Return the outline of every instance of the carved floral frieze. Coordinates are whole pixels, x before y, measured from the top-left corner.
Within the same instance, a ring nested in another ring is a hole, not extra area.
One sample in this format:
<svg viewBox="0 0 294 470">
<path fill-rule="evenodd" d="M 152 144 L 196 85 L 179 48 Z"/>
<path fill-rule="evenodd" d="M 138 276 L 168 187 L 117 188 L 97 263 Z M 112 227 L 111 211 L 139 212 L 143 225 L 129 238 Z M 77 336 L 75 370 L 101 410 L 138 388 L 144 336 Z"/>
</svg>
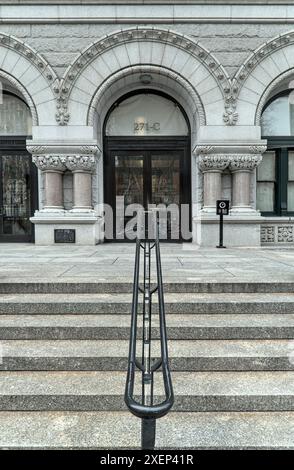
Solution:
<svg viewBox="0 0 294 470">
<path fill-rule="evenodd" d="M 262 155 L 232 155 L 231 157 L 230 155 L 229 169 L 232 171 L 248 170 L 252 170 L 256 168 L 260 163 L 262 159 Z"/>
<path fill-rule="evenodd" d="M 286 224 L 280 225 L 282 224 L 275 224 L 271 225 L 261 225 L 261 244 L 286 244 L 294 242 L 294 225 Z"/>
<path fill-rule="evenodd" d="M 64 171 L 67 169 L 62 161 L 60 156 L 54 155 L 46 155 L 34 156 L 33 154 L 32 160 L 35 165 L 42 171 Z"/>
<path fill-rule="evenodd" d="M 67 155 L 69 156 L 62 157 L 62 161 L 68 170 L 73 171 L 71 172 L 78 171 L 84 171 L 91 172 L 95 171 L 97 162 L 95 156 L 93 155 Z"/>
<path fill-rule="evenodd" d="M 96 168 L 97 159 L 100 155 L 99 148 L 95 145 L 88 145 L 86 144 L 75 146 L 69 144 L 67 147 L 50 146 L 42 145 L 28 145 L 27 148 L 32 155 L 33 161 L 41 171 L 64 171 L 67 169 L 71 171 L 81 171 L 94 172 Z"/>
<path fill-rule="evenodd" d="M 199 167 L 202 172 L 217 170 L 221 171 L 225 170 L 228 166 L 230 161 L 228 156 L 227 155 L 217 154 L 208 155 L 202 154 L 203 155 L 199 155 L 198 162 Z"/>
</svg>

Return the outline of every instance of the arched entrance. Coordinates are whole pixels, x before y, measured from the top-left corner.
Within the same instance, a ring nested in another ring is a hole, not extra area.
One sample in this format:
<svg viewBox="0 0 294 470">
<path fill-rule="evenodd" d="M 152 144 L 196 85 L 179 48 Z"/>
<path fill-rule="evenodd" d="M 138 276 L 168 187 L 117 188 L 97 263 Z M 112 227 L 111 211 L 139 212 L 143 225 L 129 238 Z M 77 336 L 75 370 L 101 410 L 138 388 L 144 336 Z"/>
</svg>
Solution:
<svg viewBox="0 0 294 470">
<path fill-rule="evenodd" d="M 12 92 L 4 91 L 2 97 L 2 101 L 0 107 L 0 225 L 0 242 L 32 242 L 34 238 L 33 224 L 29 221 L 37 206 L 37 168 L 33 165 L 31 156 L 26 149 L 26 138 L 31 135 L 32 121 L 30 110 L 24 100 Z"/>
<path fill-rule="evenodd" d="M 189 214 L 187 223 L 190 224 L 191 186 L 190 135 L 189 122 L 185 113 L 181 106 L 169 96 L 160 92 L 145 89 L 125 95 L 112 106 L 107 115 L 104 124 L 104 201 L 112 207 L 114 219 L 114 239 L 120 241 L 133 239 L 134 227 L 131 222 L 136 212 L 136 206 L 146 209 L 155 206 L 167 209 L 165 219 L 165 227 L 162 226 L 161 238 L 170 241 L 178 241 L 182 239 L 181 227 L 183 208 L 185 215 Z"/>
</svg>

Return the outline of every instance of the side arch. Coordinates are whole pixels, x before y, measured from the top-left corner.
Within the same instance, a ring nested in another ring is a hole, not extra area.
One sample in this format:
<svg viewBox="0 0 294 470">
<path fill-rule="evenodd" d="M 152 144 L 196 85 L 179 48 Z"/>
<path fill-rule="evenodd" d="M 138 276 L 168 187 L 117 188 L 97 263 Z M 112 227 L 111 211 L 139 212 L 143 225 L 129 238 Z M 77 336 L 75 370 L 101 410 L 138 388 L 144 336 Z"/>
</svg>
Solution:
<svg viewBox="0 0 294 470">
<path fill-rule="evenodd" d="M 193 96 L 200 96 L 204 112 L 206 124 L 222 124 L 225 98 L 230 94 L 230 82 L 226 72 L 212 54 L 189 37 L 167 30 L 148 28 L 134 28 L 126 30 L 119 31 L 103 38 L 83 51 L 67 70 L 63 80 L 63 88 L 68 97 L 68 110 L 70 117 L 70 125 L 85 125 L 93 105 L 93 98 L 104 85 L 110 82 L 112 77 L 126 70 L 136 70 L 140 67 L 144 68 L 153 67 L 157 68 L 159 74 L 169 73 L 171 79 L 184 83 L 190 83 L 190 90 L 194 89 Z"/>
<path fill-rule="evenodd" d="M 31 47 L 17 38 L 13 36 L 0 33 L 0 77 L 8 82 L 20 92 L 23 96 L 31 110 L 34 125 L 43 124 L 56 124 L 56 96 L 58 96 L 58 80 L 56 74 L 46 60 Z"/>
<path fill-rule="evenodd" d="M 7 73 L 1 70 L 0 71 L 0 80 L 4 82 L 4 86 L 1 87 L 5 90 L 5 84 L 7 83 L 12 86 L 12 88 L 20 93 L 20 94 L 24 99 L 30 110 L 32 118 L 32 125 L 36 126 L 39 124 L 37 110 L 34 102 L 31 96 L 26 89 L 18 80 Z"/>
<path fill-rule="evenodd" d="M 294 76 L 294 30 L 285 34 L 280 35 L 265 43 L 254 51 L 243 64 L 237 72 L 233 80 L 233 84 L 237 97 L 237 108 L 239 115 L 239 120 L 238 124 L 249 125 L 259 125 L 263 106 L 276 88 L 289 78 Z"/>
</svg>

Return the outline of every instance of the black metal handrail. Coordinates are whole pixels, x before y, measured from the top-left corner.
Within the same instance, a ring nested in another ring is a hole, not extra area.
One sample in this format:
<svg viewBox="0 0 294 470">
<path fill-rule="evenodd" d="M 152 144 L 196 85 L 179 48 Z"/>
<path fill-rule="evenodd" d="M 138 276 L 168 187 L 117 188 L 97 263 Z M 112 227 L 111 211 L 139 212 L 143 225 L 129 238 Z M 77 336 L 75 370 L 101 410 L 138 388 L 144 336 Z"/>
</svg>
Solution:
<svg viewBox="0 0 294 470">
<path fill-rule="evenodd" d="M 142 420 L 142 427 L 141 440 L 143 449 L 153 449 L 155 444 L 155 437 L 156 419 L 165 416 L 171 408 L 174 402 L 173 388 L 169 366 L 163 287 L 159 238 L 159 220 L 157 212 L 153 212 L 153 219 L 155 227 L 154 239 L 147 236 L 141 237 L 137 233 L 133 291 L 131 325 L 128 367 L 125 395 L 125 402 L 130 411 Z M 156 291 L 158 295 L 159 331 L 160 343 L 160 357 L 156 361 L 152 356 L 152 296 Z M 154 404 L 154 373 L 161 368 L 164 387 L 164 401 Z M 142 349 L 141 360 L 138 359 L 136 353 L 139 339 L 137 333 L 139 313 L 138 309 L 140 292 L 143 296 L 143 308 Z M 142 384 L 141 403 L 134 398 L 134 388 L 136 372 L 142 372 L 141 380 Z M 156 287 L 151 287 L 151 253 L 155 248 L 157 283 Z M 144 254 L 143 287 L 140 287 L 140 253 L 142 249 Z"/>
</svg>

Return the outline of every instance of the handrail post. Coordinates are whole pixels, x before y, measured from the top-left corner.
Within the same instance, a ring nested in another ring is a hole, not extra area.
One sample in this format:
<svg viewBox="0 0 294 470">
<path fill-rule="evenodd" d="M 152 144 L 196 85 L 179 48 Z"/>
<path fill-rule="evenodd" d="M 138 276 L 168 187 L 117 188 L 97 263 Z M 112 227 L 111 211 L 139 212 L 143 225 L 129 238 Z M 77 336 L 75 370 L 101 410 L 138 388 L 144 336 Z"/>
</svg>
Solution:
<svg viewBox="0 0 294 470">
<path fill-rule="evenodd" d="M 142 418 L 141 423 L 141 445 L 142 449 L 147 450 L 153 450 L 155 446 L 156 425 L 156 421 L 155 418 Z"/>
</svg>

